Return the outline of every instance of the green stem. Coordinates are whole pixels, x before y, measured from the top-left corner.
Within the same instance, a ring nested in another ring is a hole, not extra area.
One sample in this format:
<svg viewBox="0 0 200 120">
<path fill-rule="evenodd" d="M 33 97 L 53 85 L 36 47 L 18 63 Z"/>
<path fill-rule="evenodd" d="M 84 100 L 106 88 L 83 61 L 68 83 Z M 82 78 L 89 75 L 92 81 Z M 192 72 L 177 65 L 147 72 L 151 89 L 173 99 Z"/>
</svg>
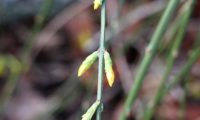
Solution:
<svg viewBox="0 0 200 120">
<path fill-rule="evenodd" d="M 189 59 L 187 63 L 185 64 L 180 72 L 173 80 L 170 84 L 166 85 L 163 91 L 162 90 L 161 98 L 163 98 L 163 96 L 164 96 L 178 83 L 184 78 L 187 76 L 192 67 L 195 63 L 200 57 L 200 47 L 195 45 L 193 46 L 195 46 L 191 52 L 190 53 Z M 198 38 L 197 42 L 198 44 L 200 40 Z"/>
<path fill-rule="evenodd" d="M 26 42 L 23 49 L 22 50 L 22 61 L 25 65 L 29 64 L 27 63 L 29 62 L 31 62 L 29 58 L 30 58 L 30 55 L 34 41 L 36 36 L 40 31 L 41 30 L 44 23 L 46 19 L 49 15 L 51 11 L 54 0 L 44 0 L 43 6 L 42 7 L 40 11 L 36 16 L 35 19 L 35 23 L 32 29 L 31 34 L 29 38 Z M 26 61 L 28 60 L 28 62 Z M 28 66 L 26 66 L 24 66 L 26 67 Z"/>
<path fill-rule="evenodd" d="M 13 58 L 15 57 L 8 56 L 4 56 L 6 60 L 5 63 L 7 68 L 8 67 L 10 70 L 10 74 L 8 78 L 8 80 L 5 85 L 3 89 L 3 91 L 0 97 L 0 115 L 1 117 L 4 111 L 4 108 L 11 96 L 16 84 L 18 83 L 16 83 L 19 78 L 18 75 L 19 70 L 17 70 L 18 68 L 18 66 L 16 66 L 18 63 L 18 61 Z M 18 72 L 13 72 L 13 71 L 17 71 Z"/>
<path fill-rule="evenodd" d="M 167 30 L 165 35 L 164 38 L 166 42 L 161 44 L 160 48 L 161 50 L 159 51 L 164 52 L 165 52 L 166 49 L 171 49 L 171 47 L 173 44 L 173 40 L 175 36 L 177 33 L 179 27 L 181 23 L 180 21 L 182 21 L 183 14 L 185 14 L 186 10 L 184 10 L 189 8 L 187 8 L 188 6 L 188 2 L 185 2 L 185 4 L 183 4 L 177 13 L 177 15 L 175 19 L 171 25 L 170 26 L 168 30 Z"/>
<path fill-rule="evenodd" d="M 169 56 L 167 58 L 167 65 L 166 65 L 167 67 L 164 74 L 159 87 L 155 96 L 153 99 L 153 100 L 148 109 L 146 109 L 144 117 L 144 120 L 150 120 L 156 108 L 157 104 L 161 101 L 162 97 L 162 93 L 164 89 L 166 81 L 168 78 L 170 74 L 174 64 L 176 56 L 177 56 L 179 47 L 180 47 L 181 43 L 181 42 L 183 39 L 185 31 L 186 28 L 189 20 L 192 8 L 191 5 L 194 5 L 190 3 L 188 5 L 188 9 L 185 9 L 185 12 L 183 16 L 182 15 L 181 27 L 179 28 L 178 35 L 177 35 L 174 43 L 170 52 Z M 193 0 L 193 4 L 194 2 L 196 0 Z"/>
<path fill-rule="evenodd" d="M 100 102 L 100 104 L 97 110 L 96 120 L 101 120 L 102 104 L 102 93 L 103 89 L 102 91 L 103 87 L 102 89 L 103 75 L 104 63 L 103 59 L 104 61 L 103 55 L 104 57 L 104 53 L 105 45 L 104 47 L 105 41 L 105 36 L 106 20 L 106 0 L 103 0 L 102 6 L 101 9 L 101 33 L 100 40 L 99 55 L 99 59 L 98 74 L 98 81 L 97 96 L 97 100 L 101 101 Z"/>
<path fill-rule="evenodd" d="M 188 74 L 192 67 L 195 62 L 200 58 L 200 47 L 198 46 L 199 48 L 195 48 L 192 52 L 191 50 L 190 56 L 188 61 L 182 69 L 182 70 L 174 79 L 169 85 L 165 87 L 165 91 L 162 93 L 162 97 L 163 96 L 171 89 L 178 83 Z"/>
<path fill-rule="evenodd" d="M 151 39 L 151 41 L 148 47 L 147 48 L 146 52 L 143 59 L 141 63 L 138 71 L 136 75 L 134 84 L 132 87 L 127 99 L 126 99 L 125 103 L 124 110 L 121 115 L 120 118 L 122 120 L 126 120 L 127 115 L 129 114 L 132 107 L 132 105 L 136 99 L 137 95 L 138 92 L 141 86 L 145 76 L 151 63 L 154 56 L 157 50 L 159 44 L 163 35 L 166 30 L 167 27 L 169 23 L 169 21 L 173 14 L 176 9 L 177 5 L 179 4 L 180 0 L 170 0 L 168 5 L 162 17 L 156 30 Z"/>
</svg>

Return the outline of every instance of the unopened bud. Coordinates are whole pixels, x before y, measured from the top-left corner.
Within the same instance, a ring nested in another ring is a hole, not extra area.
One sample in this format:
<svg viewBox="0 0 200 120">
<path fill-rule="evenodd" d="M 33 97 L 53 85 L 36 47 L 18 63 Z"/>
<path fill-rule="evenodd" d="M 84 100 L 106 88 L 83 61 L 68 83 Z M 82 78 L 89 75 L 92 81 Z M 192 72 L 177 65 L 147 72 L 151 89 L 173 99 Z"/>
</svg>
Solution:
<svg viewBox="0 0 200 120">
<path fill-rule="evenodd" d="M 115 78 L 114 73 L 112 66 L 112 61 L 110 56 L 108 52 L 106 50 L 104 53 L 105 68 L 106 75 L 109 86 L 112 87 L 112 86 L 114 82 L 114 76 Z"/>
<path fill-rule="evenodd" d="M 78 73 L 79 78 L 84 72 L 88 70 L 95 61 L 96 60 L 98 56 L 98 52 L 96 51 L 94 52 L 87 57 L 82 63 L 79 68 Z"/>
<path fill-rule="evenodd" d="M 101 0 L 94 0 L 94 10 L 96 10 L 101 6 L 102 2 Z"/>
<path fill-rule="evenodd" d="M 100 104 L 100 101 L 97 101 L 94 103 L 93 104 L 82 117 L 82 120 L 91 120 L 96 110 Z"/>
</svg>

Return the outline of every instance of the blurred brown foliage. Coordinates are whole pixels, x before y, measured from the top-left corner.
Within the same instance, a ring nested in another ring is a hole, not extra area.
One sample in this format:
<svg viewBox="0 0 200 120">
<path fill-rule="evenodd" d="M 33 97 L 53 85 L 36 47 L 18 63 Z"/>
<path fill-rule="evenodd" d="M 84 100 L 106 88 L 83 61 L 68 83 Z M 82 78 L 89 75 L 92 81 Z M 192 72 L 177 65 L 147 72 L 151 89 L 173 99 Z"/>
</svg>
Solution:
<svg viewBox="0 0 200 120">
<path fill-rule="evenodd" d="M 96 93 L 97 69 L 97 63 L 79 79 L 77 76 L 77 69 L 83 59 L 94 50 L 98 49 L 99 40 L 100 16 L 100 10 L 93 11 L 91 1 L 75 1 L 65 7 L 57 12 L 50 12 L 50 14 L 45 20 L 43 25 L 33 37 L 33 44 L 31 44 L 31 50 L 28 54 L 28 58 L 23 59 L 23 51 L 30 39 L 32 33 L 32 29 L 35 24 L 37 13 L 26 15 L 25 17 L 19 18 L 0 25 L 0 92 L 1 112 L 0 116 L 2 120 L 58 120 L 79 120 L 82 115 L 95 99 Z M 109 88 L 105 79 L 103 95 L 104 108 L 103 117 L 104 120 L 118 120 L 119 114 L 121 112 L 124 100 L 131 86 L 134 82 L 133 77 L 141 58 L 158 21 L 161 13 L 165 5 L 166 1 L 152 0 L 131 1 L 131 0 L 124 1 L 119 18 L 118 19 L 119 5 L 119 1 L 115 0 L 108 0 L 107 25 L 107 50 L 111 52 L 111 56 L 113 60 L 116 76 L 116 80 L 113 87 Z M 200 60 L 194 66 L 185 81 L 173 88 L 160 105 L 154 115 L 154 119 L 173 120 L 177 120 L 182 117 L 186 120 L 200 120 Z M 158 87 L 163 70 L 165 67 L 163 53 L 160 52 L 155 59 L 146 78 L 137 100 L 133 108 L 130 120 L 139 119 L 142 115 L 144 109 L 144 105 L 150 101 Z M 194 41 L 200 25 L 199 21 L 200 11 L 200 1 L 197 0 L 194 11 L 187 29 L 178 58 L 171 75 L 170 80 L 176 75 L 187 60 L 188 54 L 194 44 Z M 186 113 L 182 115 L 180 108 L 184 104 Z M 18 71 L 18 63 L 22 70 Z M 121 27 L 116 26 L 117 22 Z M 25 65 L 22 61 L 27 61 Z"/>
</svg>

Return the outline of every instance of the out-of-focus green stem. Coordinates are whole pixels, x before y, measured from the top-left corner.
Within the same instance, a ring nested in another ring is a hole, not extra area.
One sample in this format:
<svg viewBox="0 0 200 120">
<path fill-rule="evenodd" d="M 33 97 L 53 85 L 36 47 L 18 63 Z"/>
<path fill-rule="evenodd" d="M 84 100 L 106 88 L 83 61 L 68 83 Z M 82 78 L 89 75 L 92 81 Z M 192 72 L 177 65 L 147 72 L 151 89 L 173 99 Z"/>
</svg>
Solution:
<svg viewBox="0 0 200 120">
<path fill-rule="evenodd" d="M 166 30 L 167 27 L 169 23 L 169 21 L 173 14 L 176 9 L 177 5 L 179 4 L 180 0 L 170 0 L 166 9 L 164 12 L 156 30 L 152 37 L 149 45 L 146 50 L 146 52 L 142 61 L 139 67 L 138 71 L 136 75 L 134 84 L 131 89 L 130 94 L 129 92 L 128 97 L 125 102 L 124 110 L 121 115 L 120 118 L 120 120 L 126 120 L 126 118 L 129 114 L 131 110 L 133 104 L 137 96 L 137 94 L 141 86 L 146 74 L 154 56 L 157 50 L 159 44 L 163 35 Z"/>
<path fill-rule="evenodd" d="M 193 2 L 192 4 L 190 0 L 188 3 L 185 4 L 188 4 L 187 9 L 185 9 L 185 12 L 182 17 L 182 21 L 179 22 L 181 22 L 180 26 L 181 25 L 178 32 L 177 36 L 176 36 L 174 44 L 173 43 L 172 48 L 170 52 L 168 57 L 167 58 L 167 63 L 165 72 L 161 81 L 160 85 L 154 98 L 153 99 L 152 103 L 150 104 L 149 108 L 146 109 L 144 116 L 144 120 L 150 120 L 155 110 L 158 103 L 162 98 L 161 99 L 162 93 L 162 92 L 164 89 L 166 80 L 167 80 L 170 74 L 174 64 L 176 56 L 177 56 L 179 47 L 180 47 L 182 39 L 183 39 L 185 31 L 187 27 L 187 26 L 190 16 L 192 9 L 193 4 L 195 0 L 193 0 Z"/>
<path fill-rule="evenodd" d="M 165 86 L 164 90 L 162 92 L 161 97 L 162 99 L 164 95 L 165 96 L 174 86 L 177 86 L 175 85 L 181 81 L 181 80 L 187 76 L 193 65 L 200 57 L 200 47 L 198 46 L 195 45 L 197 44 L 200 43 L 200 41 L 199 43 L 200 39 L 197 38 L 196 44 L 195 43 L 193 50 L 191 50 L 189 58 L 187 62 L 183 67 L 179 74 L 172 80 L 172 82 Z"/>
<path fill-rule="evenodd" d="M 164 43 L 165 44 L 161 43 L 161 51 L 163 51 L 167 48 L 165 47 L 169 47 L 170 50 L 173 43 L 174 36 L 175 36 L 181 23 L 180 21 L 182 21 L 182 18 L 186 8 L 188 5 L 189 4 L 185 4 L 182 6 L 181 7 L 178 13 L 176 14 L 178 14 L 173 22 L 170 26 L 168 30 L 167 30 L 165 35 L 163 39 L 166 39 L 164 40 L 168 42 L 166 43 L 168 44 Z"/>
<path fill-rule="evenodd" d="M 45 0 L 40 11 L 36 16 L 35 19 L 35 23 L 33 27 L 29 38 L 26 42 L 23 49 L 22 50 L 22 61 L 25 65 L 29 63 L 26 62 L 30 62 L 30 59 L 29 59 L 32 48 L 35 38 L 35 37 L 37 34 L 38 33 L 39 33 L 42 28 L 43 25 L 46 19 L 49 15 L 51 11 L 54 0 Z"/>
<path fill-rule="evenodd" d="M 97 100 L 100 101 L 100 104 L 97 110 L 96 120 L 101 120 L 102 105 L 102 93 L 103 89 L 102 91 L 103 87 L 102 89 L 103 76 L 104 62 L 104 53 L 105 45 L 104 47 L 105 41 L 105 36 L 106 20 L 106 0 L 103 0 L 102 6 L 101 9 L 101 30 L 100 41 L 99 54 L 99 58 L 98 73 L 98 81 L 97 96 Z"/>
<path fill-rule="evenodd" d="M 19 78 L 18 75 L 20 73 L 21 69 L 20 66 L 21 68 L 19 61 L 12 56 L 11 55 L 7 56 L 4 56 L 5 60 L 6 60 L 4 64 L 6 64 L 4 65 L 10 69 L 10 74 L 8 78 L 8 80 L 5 85 L 3 89 L 2 95 L 0 97 L 0 114 L 2 114 L 4 110 L 5 105 L 8 101 L 15 87 L 15 85 L 18 83 L 16 83 Z"/>
<path fill-rule="evenodd" d="M 184 66 L 181 71 L 174 79 L 165 89 L 165 90 L 162 95 L 163 96 L 172 88 L 178 83 L 187 75 L 188 75 L 188 73 L 191 69 L 193 65 L 200 57 L 200 48 L 199 45 L 197 49 L 196 47 L 192 52 L 191 50 L 190 56 L 188 61 Z"/>
</svg>

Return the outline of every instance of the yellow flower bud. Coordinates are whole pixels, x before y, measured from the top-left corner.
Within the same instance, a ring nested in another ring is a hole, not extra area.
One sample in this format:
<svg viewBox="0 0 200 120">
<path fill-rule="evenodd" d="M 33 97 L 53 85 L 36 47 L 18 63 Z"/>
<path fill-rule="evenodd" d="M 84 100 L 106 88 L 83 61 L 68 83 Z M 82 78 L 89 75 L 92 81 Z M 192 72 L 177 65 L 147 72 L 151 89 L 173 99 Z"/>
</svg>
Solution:
<svg viewBox="0 0 200 120">
<path fill-rule="evenodd" d="M 94 103 L 93 104 L 82 117 L 82 119 L 80 120 L 91 120 L 96 110 L 100 104 L 100 100 L 99 102 L 98 100 Z"/>
<path fill-rule="evenodd" d="M 110 56 L 108 52 L 106 50 L 104 53 L 105 68 L 106 75 L 109 86 L 112 87 L 112 86 L 114 82 L 114 79 L 115 75 L 114 77 L 114 72 L 112 68 L 112 61 Z"/>
<path fill-rule="evenodd" d="M 96 60 L 98 56 L 98 52 L 96 51 L 91 54 L 84 60 L 79 68 L 78 73 L 79 78 L 84 72 L 88 70 L 95 61 Z"/>
<path fill-rule="evenodd" d="M 94 10 L 96 10 L 100 7 L 98 6 L 101 6 L 102 2 L 101 0 L 94 0 Z"/>
<path fill-rule="evenodd" d="M 112 69 L 109 69 L 111 70 L 106 72 L 106 75 L 108 82 L 109 85 L 111 88 L 114 82 L 114 73 Z"/>
</svg>

